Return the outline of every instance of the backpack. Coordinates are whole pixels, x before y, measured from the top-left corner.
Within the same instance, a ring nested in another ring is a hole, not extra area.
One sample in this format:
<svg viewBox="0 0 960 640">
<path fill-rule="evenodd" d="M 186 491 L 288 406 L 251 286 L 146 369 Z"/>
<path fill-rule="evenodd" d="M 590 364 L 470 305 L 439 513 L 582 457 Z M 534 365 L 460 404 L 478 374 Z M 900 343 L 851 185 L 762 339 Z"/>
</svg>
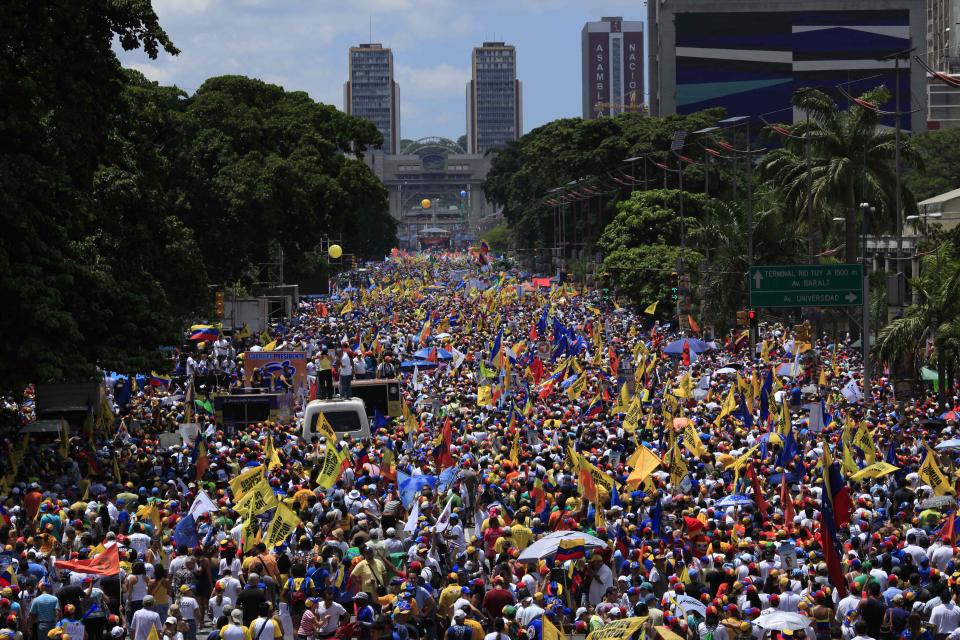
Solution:
<svg viewBox="0 0 960 640">
<path fill-rule="evenodd" d="M 308 585 L 308 582 L 306 578 L 288 578 L 289 604 L 292 606 L 305 604 L 307 597 L 306 589 Z M 299 579 L 299 584 L 296 583 Z"/>
</svg>

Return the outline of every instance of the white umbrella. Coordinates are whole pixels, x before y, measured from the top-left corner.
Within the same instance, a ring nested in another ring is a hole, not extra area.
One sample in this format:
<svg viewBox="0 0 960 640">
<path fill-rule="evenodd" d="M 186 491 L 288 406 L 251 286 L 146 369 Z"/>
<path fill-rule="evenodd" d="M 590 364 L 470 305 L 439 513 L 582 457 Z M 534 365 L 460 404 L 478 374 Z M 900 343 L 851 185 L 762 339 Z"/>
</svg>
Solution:
<svg viewBox="0 0 960 640">
<path fill-rule="evenodd" d="M 733 368 L 725 366 L 713 372 L 718 375 L 735 374 L 737 373 L 737 370 Z"/>
<path fill-rule="evenodd" d="M 797 631 L 807 628 L 811 623 L 811 619 L 797 613 L 774 610 L 768 610 L 753 620 L 753 623 L 764 629 L 781 631 L 786 630 Z"/>
<path fill-rule="evenodd" d="M 520 562 L 533 563 L 555 554 L 561 541 L 567 539 L 582 539 L 585 548 L 604 548 L 608 546 L 606 542 L 594 536 L 582 532 L 570 531 L 559 531 L 550 533 L 534 542 L 521 553 L 518 559 Z"/>
<path fill-rule="evenodd" d="M 702 617 L 706 617 L 706 605 L 695 598 L 685 595 L 680 595 L 676 598 L 678 603 L 685 613 L 689 613 L 691 611 L 696 611 Z"/>
</svg>

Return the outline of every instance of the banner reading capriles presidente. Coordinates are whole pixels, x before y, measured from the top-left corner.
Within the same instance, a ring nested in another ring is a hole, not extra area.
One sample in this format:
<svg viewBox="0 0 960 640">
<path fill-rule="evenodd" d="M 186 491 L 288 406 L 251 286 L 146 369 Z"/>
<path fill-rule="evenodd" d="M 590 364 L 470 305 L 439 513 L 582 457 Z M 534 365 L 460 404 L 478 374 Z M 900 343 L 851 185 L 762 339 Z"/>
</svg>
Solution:
<svg viewBox="0 0 960 640">
<path fill-rule="evenodd" d="M 298 392 L 306 387 L 306 375 L 307 353 L 302 351 L 246 351 L 243 356 L 244 386 L 252 387 L 255 372 L 259 371 L 259 378 L 262 385 L 274 392 L 282 393 L 288 391 Z"/>
</svg>

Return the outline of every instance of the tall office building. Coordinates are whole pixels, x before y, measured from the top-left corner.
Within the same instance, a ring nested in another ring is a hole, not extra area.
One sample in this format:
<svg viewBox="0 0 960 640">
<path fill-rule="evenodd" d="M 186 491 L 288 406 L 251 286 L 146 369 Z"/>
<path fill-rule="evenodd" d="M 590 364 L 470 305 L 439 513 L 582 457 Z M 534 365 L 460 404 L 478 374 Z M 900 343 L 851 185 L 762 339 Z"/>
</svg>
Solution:
<svg viewBox="0 0 960 640">
<path fill-rule="evenodd" d="M 399 88 L 394 79 L 393 57 L 391 49 L 382 47 L 381 43 L 368 43 L 349 48 L 349 79 L 344 85 L 344 109 L 346 113 L 368 120 L 376 126 L 383 136 L 382 151 L 387 154 L 399 153 L 400 133 L 399 104 Z"/>
<path fill-rule="evenodd" d="M 955 73 L 960 72 L 960 29 L 957 24 L 960 20 L 960 0 L 926 0 L 926 15 L 927 25 L 926 48 L 926 62 L 933 70 Z"/>
<path fill-rule="evenodd" d="M 522 107 L 521 82 L 516 78 L 516 48 L 501 42 L 486 42 L 472 50 L 472 78 L 467 84 L 466 100 L 467 112 L 467 151 L 471 154 L 484 153 L 489 150 L 503 148 L 507 142 L 518 139 L 522 133 Z"/>
<path fill-rule="evenodd" d="M 927 29 L 925 0 L 805 0 L 801 4 L 793 0 L 660 0 L 648 3 L 648 46 L 649 102 L 652 115 L 684 114 L 715 106 L 724 107 L 729 117 L 751 116 L 753 125 L 762 126 L 761 116 L 770 121 L 791 122 L 796 115 L 790 109 L 790 99 L 796 89 L 810 86 L 828 90 L 840 103 L 846 103 L 842 90 L 856 96 L 883 83 L 893 96 L 899 93 L 899 106 L 892 101 L 882 107 L 885 111 L 916 112 L 903 119 L 903 127 L 917 131 L 927 127 L 925 76 L 906 51 L 915 46 L 918 53 L 925 48 Z M 893 118 L 888 116 L 883 122 L 893 125 Z"/>
<path fill-rule="evenodd" d="M 644 34 L 642 21 L 625 21 L 620 17 L 603 17 L 599 22 L 586 22 L 581 33 L 582 59 L 582 118 L 589 119 L 631 111 L 642 110 L 644 99 Z"/>
</svg>

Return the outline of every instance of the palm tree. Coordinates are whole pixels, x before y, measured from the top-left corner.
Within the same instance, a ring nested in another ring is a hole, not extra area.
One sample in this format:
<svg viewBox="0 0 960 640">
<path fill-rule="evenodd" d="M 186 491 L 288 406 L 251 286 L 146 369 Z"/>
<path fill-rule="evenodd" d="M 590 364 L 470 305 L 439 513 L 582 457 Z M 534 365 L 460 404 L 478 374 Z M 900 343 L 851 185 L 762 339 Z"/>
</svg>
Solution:
<svg viewBox="0 0 960 640">
<path fill-rule="evenodd" d="M 748 237 L 746 215 L 741 206 L 712 198 L 708 213 L 694 220 L 689 233 L 691 246 L 704 257 L 704 269 L 700 276 L 701 298 L 703 302 L 703 319 L 721 328 L 733 318 L 737 310 L 745 306 L 747 292 L 744 274 L 748 271 L 747 250 Z M 801 260 L 802 237 L 798 224 L 785 217 L 782 200 L 772 188 L 762 185 L 755 196 L 754 233 L 754 254 L 756 263 L 788 263 Z"/>
<path fill-rule="evenodd" d="M 794 93 L 791 102 L 809 117 L 789 127 L 770 128 L 772 133 L 785 128 L 791 136 L 784 138 L 784 146 L 767 154 L 760 164 L 761 174 L 775 182 L 781 190 L 791 212 L 800 219 L 804 217 L 809 182 L 814 211 L 818 214 L 807 231 L 813 244 L 816 231 L 821 238 L 828 232 L 832 216 L 842 212 L 845 218 L 845 260 L 851 263 L 856 261 L 858 240 L 857 213 L 860 202 L 869 202 L 877 207 L 878 218 L 870 222 L 873 232 L 890 229 L 895 225 L 895 134 L 880 126 L 880 116 L 874 106 L 890 100 L 889 90 L 882 86 L 865 94 L 847 110 L 841 111 L 830 96 L 818 89 L 801 89 Z M 910 144 L 901 142 L 901 161 L 919 166 L 921 161 Z M 915 213 L 916 203 L 908 189 L 901 188 L 905 211 Z"/>
<path fill-rule="evenodd" d="M 932 338 L 940 391 L 944 389 L 947 378 L 954 379 L 960 359 L 960 262 L 952 256 L 953 248 L 950 242 L 945 242 L 932 253 L 922 257 L 920 275 L 911 282 L 918 300 L 906 308 L 902 317 L 892 321 L 879 332 L 873 352 L 875 361 L 895 363 L 907 361 L 917 370 L 923 359 L 923 346 L 928 339 Z"/>
</svg>

